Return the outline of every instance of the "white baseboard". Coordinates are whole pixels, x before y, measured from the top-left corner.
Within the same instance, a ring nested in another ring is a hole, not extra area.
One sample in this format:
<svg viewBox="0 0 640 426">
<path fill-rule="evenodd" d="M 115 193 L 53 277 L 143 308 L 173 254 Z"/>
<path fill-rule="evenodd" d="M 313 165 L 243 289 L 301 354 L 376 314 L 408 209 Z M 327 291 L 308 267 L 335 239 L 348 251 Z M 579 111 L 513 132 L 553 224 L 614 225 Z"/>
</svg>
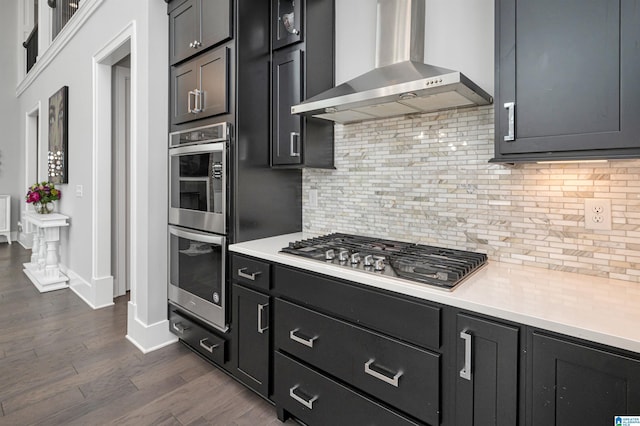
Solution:
<svg viewBox="0 0 640 426">
<path fill-rule="evenodd" d="M 30 233 L 21 232 L 17 234 L 17 236 L 16 241 L 24 248 L 28 250 L 32 250 L 32 245 L 33 235 Z"/>
<path fill-rule="evenodd" d="M 149 325 L 144 324 L 136 317 L 136 305 L 129 301 L 127 318 L 128 324 L 126 338 L 139 349 L 142 353 L 148 353 L 177 342 L 178 338 L 169 331 L 169 321 L 165 320 Z"/>
<path fill-rule="evenodd" d="M 61 268 L 65 274 L 69 277 L 69 288 L 75 293 L 89 306 L 93 309 L 98 309 L 114 305 L 112 293 L 111 294 L 111 299 L 106 301 L 103 297 L 99 299 L 96 295 L 96 289 L 95 285 L 88 282 L 72 270 L 61 265 Z"/>
<path fill-rule="evenodd" d="M 114 298 L 113 285 L 113 276 L 105 276 L 107 277 L 93 278 L 91 284 L 92 288 L 93 302 L 96 308 L 100 308 L 114 305 L 113 298 Z"/>
</svg>

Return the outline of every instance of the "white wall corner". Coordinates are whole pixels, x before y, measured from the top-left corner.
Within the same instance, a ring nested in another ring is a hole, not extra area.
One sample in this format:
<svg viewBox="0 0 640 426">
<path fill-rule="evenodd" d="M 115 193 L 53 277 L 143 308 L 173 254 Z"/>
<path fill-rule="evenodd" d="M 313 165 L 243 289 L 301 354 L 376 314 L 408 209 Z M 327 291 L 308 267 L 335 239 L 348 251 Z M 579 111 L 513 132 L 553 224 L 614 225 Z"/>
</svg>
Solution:
<svg viewBox="0 0 640 426">
<path fill-rule="evenodd" d="M 137 307 L 133 302 L 129 302 L 128 307 L 127 321 L 128 321 L 126 338 L 139 349 L 142 353 L 148 353 L 177 342 L 178 338 L 169 331 L 169 321 L 165 320 L 149 325 L 143 323 L 137 316 Z"/>
</svg>

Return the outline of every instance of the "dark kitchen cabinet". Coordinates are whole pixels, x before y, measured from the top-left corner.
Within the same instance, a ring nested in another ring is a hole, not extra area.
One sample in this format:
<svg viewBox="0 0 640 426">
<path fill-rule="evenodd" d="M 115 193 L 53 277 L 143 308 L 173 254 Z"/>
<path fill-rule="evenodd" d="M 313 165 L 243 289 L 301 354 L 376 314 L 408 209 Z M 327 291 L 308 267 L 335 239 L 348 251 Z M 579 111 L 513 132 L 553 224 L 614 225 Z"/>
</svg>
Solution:
<svg viewBox="0 0 640 426">
<path fill-rule="evenodd" d="M 274 302 L 273 335 L 275 356 L 274 379 L 274 398 L 281 420 L 291 415 L 310 425 L 339 424 L 440 424 L 441 419 L 443 354 L 440 345 L 441 307 L 321 275 L 273 264 L 273 286 Z M 348 403 L 356 404 L 364 417 L 356 419 L 349 416 Z M 379 412 L 386 420 L 371 414 Z M 380 413 L 380 407 L 388 407 Z"/>
<path fill-rule="evenodd" d="M 640 9 L 636 1 L 604 0 L 585 1 L 575 0 L 559 2 L 551 0 L 496 0 L 496 46 L 495 159 L 491 161 L 506 162 L 639 157 L 640 153 L 640 140 L 636 137 L 640 132 L 640 78 Z"/>
<path fill-rule="evenodd" d="M 305 0 L 272 0 L 272 49 L 278 49 L 287 45 L 298 42 L 303 40 L 304 30 L 304 15 L 303 17 Z"/>
<path fill-rule="evenodd" d="M 291 114 L 291 107 L 334 86 L 334 0 L 272 0 L 273 16 L 272 32 L 271 113 L 272 128 L 271 141 L 271 163 L 273 167 L 304 167 L 333 168 L 333 123 L 312 117 L 305 117 Z M 281 17 L 290 14 L 289 10 L 294 10 L 297 35 L 286 31 Z"/>
<path fill-rule="evenodd" d="M 530 352 L 532 356 L 528 377 L 531 381 L 531 406 L 529 410 L 530 419 L 528 423 L 534 426 L 567 425 L 595 426 L 613 424 L 614 415 L 640 415 L 640 360 L 623 354 L 566 340 L 562 338 L 550 336 L 534 331 L 532 335 Z"/>
<path fill-rule="evenodd" d="M 171 97 L 170 101 L 171 113 L 171 124 L 174 125 L 226 113 L 229 111 L 228 86 L 228 80 L 229 76 L 228 63 L 229 52 L 227 47 L 221 48 L 199 56 L 187 62 L 171 68 Z"/>
<path fill-rule="evenodd" d="M 404 412 L 430 424 L 437 424 L 439 418 L 440 396 L 440 371 L 441 355 L 385 336 L 379 333 L 331 317 L 286 301 L 275 298 L 275 329 L 274 343 L 277 348 L 343 381 L 351 384 L 356 388 L 385 402 Z"/>
<path fill-rule="evenodd" d="M 233 20 L 232 7 L 232 0 L 187 0 L 169 12 L 169 30 L 170 34 L 169 53 L 170 64 L 173 65 L 216 45 L 232 38 L 232 24 Z"/>
<path fill-rule="evenodd" d="M 273 398 L 276 403 L 279 420 L 284 421 L 291 415 L 299 419 L 304 419 L 305 424 L 312 426 L 323 426 L 327 425 L 338 426 L 368 425 L 391 426 L 416 426 L 420 424 L 401 415 L 384 405 L 326 376 L 282 353 L 276 352 L 274 356 L 274 394 Z"/>
<path fill-rule="evenodd" d="M 302 68 L 303 52 L 299 49 L 289 52 L 276 51 L 273 56 L 273 102 L 272 109 L 274 114 L 273 131 L 273 165 L 288 165 L 301 164 L 301 146 L 302 116 L 291 114 L 291 107 L 301 102 L 302 98 Z"/>
<path fill-rule="evenodd" d="M 174 334 L 185 344 L 205 358 L 222 367 L 227 362 L 227 351 L 228 341 L 214 332 L 197 320 L 191 317 L 188 313 L 184 312 L 177 306 L 170 304 L 168 316 L 169 322 L 169 330 Z"/>
<path fill-rule="evenodd" d="M 519 388 L 518 384 L 519 366 L 518 357 L 519 349 L 519 328 L 472 316 L 459 312 L 456 316 L 456 367 L 453 372 L 456 376 L 455 389 L 455 425 L 460 426 L 517 425 L 518 421 Z"/>
<path fill-rule="evenodd" d="M 269 314 L 270 300 L 269 296 L 233 283 L 232 293 L 234 298 L 232 302 L 234 335 L 233 342 L 234 346 L 235 368 L 234 375 L 246 385 L 265 397 L 269 394 L 269 378 L 270 362 L 269 341 L 270 337 Z"/>
</svg>

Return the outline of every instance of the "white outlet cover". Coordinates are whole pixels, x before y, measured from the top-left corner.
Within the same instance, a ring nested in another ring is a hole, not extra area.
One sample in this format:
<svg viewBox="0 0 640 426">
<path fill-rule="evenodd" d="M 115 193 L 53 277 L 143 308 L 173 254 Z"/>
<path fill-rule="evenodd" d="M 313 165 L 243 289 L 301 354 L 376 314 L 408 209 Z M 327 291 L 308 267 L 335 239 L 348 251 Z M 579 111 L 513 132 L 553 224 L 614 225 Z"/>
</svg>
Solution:
<svg viewBox="0 0 640 426">
<path fill-rule="evenodd" d="M 318 193 L 317 189 L 310 189 L 309 192 L 309 203 L 310 207 L 317 207 L 318 203 Z"/>
<path fill-rule="evenodd" d="M 585 199 L 585 212 L 584 221 L 586 229 L 601 230 L 612 230 L 611 205 L 611 199 L 597 199 Z"/>
</svg>

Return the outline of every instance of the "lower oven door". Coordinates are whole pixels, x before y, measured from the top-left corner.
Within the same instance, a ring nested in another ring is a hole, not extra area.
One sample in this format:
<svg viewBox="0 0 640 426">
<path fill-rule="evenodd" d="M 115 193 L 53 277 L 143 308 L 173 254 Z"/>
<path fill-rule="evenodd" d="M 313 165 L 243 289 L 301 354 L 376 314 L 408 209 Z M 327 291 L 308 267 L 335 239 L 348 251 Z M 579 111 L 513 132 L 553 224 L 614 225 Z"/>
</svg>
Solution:
<svg viewBox="0 0 640 426">
<path fill-rule="evenodd" d="M 226 240 L 223 236 L 197 231 L 189 230 L 169 225 L 169 279 L 168 294 L 169 300 L 225 333 L 228 328 L 225 309 L 227 296 L 225 274 Z"/>
</svg>

